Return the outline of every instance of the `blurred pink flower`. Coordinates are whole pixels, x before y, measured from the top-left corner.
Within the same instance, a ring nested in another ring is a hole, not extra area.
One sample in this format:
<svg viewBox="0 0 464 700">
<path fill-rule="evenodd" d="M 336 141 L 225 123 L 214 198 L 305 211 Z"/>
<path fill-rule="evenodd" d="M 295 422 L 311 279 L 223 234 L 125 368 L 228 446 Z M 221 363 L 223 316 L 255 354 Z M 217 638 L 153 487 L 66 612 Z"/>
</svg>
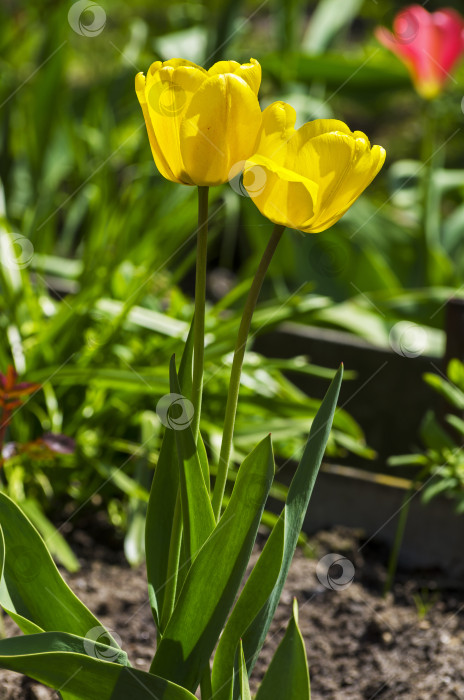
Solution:
<svg viewBox="0 0 464 700">
<path fill-rule="evenodd" d="M 392 33 L 383 27 L 376 28 L 375 33 L 378 40 L 401 59 L 409 70 L 418 93 L 428 99 L 432 99 L 440 94 L 456 63 L 464 52 L 464 18 L 454 9 L 443 9 L 430 13 L 420 5 L 413 5 L 398 13 L 394 20 Z"/>
</svg>

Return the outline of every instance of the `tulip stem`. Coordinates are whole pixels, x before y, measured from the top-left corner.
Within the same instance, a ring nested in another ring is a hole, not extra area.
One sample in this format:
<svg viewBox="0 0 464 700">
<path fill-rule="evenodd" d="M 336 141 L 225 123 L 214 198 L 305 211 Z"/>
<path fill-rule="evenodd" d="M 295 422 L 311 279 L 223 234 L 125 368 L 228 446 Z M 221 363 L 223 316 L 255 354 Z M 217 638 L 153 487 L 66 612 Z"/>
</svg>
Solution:
<svg viewBox="0 0 464 700">
<path fill-rule="evenodd" d="M 196 272 L 195 293 L 194 338 L 193 372 L 192 395 L 192 402 L 194 410 L 192 425 L 193 434 L 196 442 L 198 436 L 201 410 L 203 381 L 204 353 L 205 318 L 206 284 L 207 260 L 208 214 L 208 186 L 198 186 L 198 218 Z"/>
<path fill-rule="evenodd" d="M 230 378 L 223 430 L 223 435 L 217 473 L 212 500 L 213 510 L 217 520 L 220 516 L 225 486 L 226 484 L 232 446 L 234 428 L 239 394 L 242 367 L 252 318 L 259 294 L 268 268 L 285 228 L 284 226 L 276 224 L 270 239 L 262 257 L 252 282 L 245 304 L 236 342 Z"/>
</svg>

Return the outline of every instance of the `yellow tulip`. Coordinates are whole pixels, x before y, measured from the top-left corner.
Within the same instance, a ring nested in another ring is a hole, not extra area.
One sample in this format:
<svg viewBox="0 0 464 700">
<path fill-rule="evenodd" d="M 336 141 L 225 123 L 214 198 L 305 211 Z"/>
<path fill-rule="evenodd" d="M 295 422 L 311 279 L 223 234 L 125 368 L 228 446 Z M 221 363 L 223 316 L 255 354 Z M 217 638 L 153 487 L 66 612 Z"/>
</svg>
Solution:
<svg viewBox="0 0 464 700">
<path fill-rule="evenodd" d="M 162 175 L 171 181 L 188 185 L 210 186 L 222 184 L 229 180 L 231 171 L 253 153 L 262 115 L 257 96 L 261 81 L 261 67 L 255 59 L 242 65 L 234 61 L 220 61 L 207 70 L 187 60 L 172 59 L 163 63 L 159 61 L 151 65 L 145 78 L 143 73 L 137 74 L 135 81 L 136 93 L 142 108 L 155 164 Z"/>
<path fill-rule="evenodd" d="M 325 230 L 338 221 L 370 183 L 382 167 L 385 159 L 385 150 L 378 145 L 371 147 L 366 135 L 358 131 L 353 132 L 341 121 L 330 119 L 317 120 L 306 123 L 298 130 L 294 129 L 296 114 L 291 106 L 283 102 L 274 102 L 264 111 L 255 154 L 246 161 L 243 177 L 243 183 L 248 193 L 262 214 L 274 223 L 310 233 L 315 233 Z"/>
</svg>

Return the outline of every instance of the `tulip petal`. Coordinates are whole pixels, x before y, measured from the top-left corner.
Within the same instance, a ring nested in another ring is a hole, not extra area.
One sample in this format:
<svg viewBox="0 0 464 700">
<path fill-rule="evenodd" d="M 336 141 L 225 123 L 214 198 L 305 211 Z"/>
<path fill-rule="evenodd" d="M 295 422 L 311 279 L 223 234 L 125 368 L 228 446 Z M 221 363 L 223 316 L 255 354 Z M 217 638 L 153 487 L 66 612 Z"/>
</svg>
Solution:
<svg viewBox="0 0 464 700">
<path fill-rule="evenodd" d="M 261 67 L 258 61 L 252 58 L 251 58 L 249 63 L 243 64 L 230 60 L 225 60 L 215 63 L 208 71 L 208 75 L 213 75 L 231 73 L 239 76 L 247 83 L 257 96 L 260 87 L 262 74 Z"/>
<path fill-rule="evenodd" d="M 382 26 L 375 31 L 377 39 L 403 61 L 410 72 L 418 93 L 427 98 L 434 98 L 440 93 L 452 69 L 464 51 L 464 20 L 455 10 L 445 9 L 430 13 L 422 5 L 413 5 L 398 13 L 394 21 L 394 36 Z"/>
<path fill-rule="evenodd" d="M 297 152 L 301 148 L 311 139 L 315 138 L 321 135 L 336 132 L 351 135 L 351 131 L 345 123 L 339 120 L 333 119 L 315 119 L 317 120 L 310 121 L 301 126 L 292 136 L 289 150 L 292 152 Z"/>
<path fill-rule="evenodd" d="M 196 184 L 210 186 L 222 184 L 228 181 L 232 168 L 245 159 L 253 152 L 257 134 L 261 125 L 261 111 L 256 96 L 245 81 L 234 73 L 212 75 L 207 78 L 196 91 L 189 102 L 180 126 L 180 148 L 185 168 Z"/>
<path fill-rule="evenodd" d="M 345 177 L 351 168 L 356 147 L 355 142 L 351 134 L 336 132 L 330 132 L 321 134 L 311 139 L 297 151 L 290 152 L 288 167 L 318 183 L 320 188 L 319 190 L 317 206 L 315 210 L 315 219 L 319 219 L 321 215 L 326 219 L 335 215 L 339 208 L 337 196 Z"/>
<path fill-rule="evenodd" d="M 319 186 L 307 178 L 284 168 L 268 158 L 256 155 L 247 161 L 243 176 L 243 183 L 247 191 L 261 213 L 271 221 L 291 228 L 304 230 L 304 226 L 314 215 L 314 204 L 317 200 Z"/>
<path fill-rule="evenodd" d="M 320 232 L 329 228 L 341 218 L 377 175 L 385 161 L 386 153 L 382 147 L 375 145 L 370 149 L 368 140 L 364 138 L 356 138 L 355 144 L 356 146 L 351 167 L 342 180 L 330 208 L 324 210 L 314 224 L 313 232 Z"/>
<path fill-rule="evenodd" d="M 282 101 L 271 103 L 263 112 L 262 117 L 262 124 L 256 148 L 256 153 L 271 159 L 276 163 L 283 166 L 287 159 L 287 154 L 288 144 L 290 140 L 295 133 L 294 127 L 296 119 L 296 113 L 293 107 Z"/>
<path fill-rule="evenodd" d="M 188 61 L 180 59 L 173 59 L 162 64 L 158 63 L 154 64 L 148 72 L 145 91 L 150 119 L 160 148 L 175 178 L 186 184 L 195 184 L 187 173 L 182 158 L 180 146 L 180 125 L 193 96 L 207 78 L 207 74 L 205 70 Z"/>
<path fill-rule="evenodd" d="M 452 69 L 459 59 L 464 51 L 464 21 L 457 11 L 450 9 L 444 9 L 433 13 L 434 23 L 436 30 L 440 37 L 436 47 L 436 59 L 446 77 Z"/>
<path fill-rule="evenodd" d="M 150 117 L 145 93 L 146 79 L 143 73 L 137 73 L 135 80 L 135 85 L 137 97 L 141 106 L 145 122 L 153 157 L 157 168 L 161 175 L 170 181 L 180 183 L 180 181 L 175 177 L 164 156 L 158 144 Z"/>
</svg>

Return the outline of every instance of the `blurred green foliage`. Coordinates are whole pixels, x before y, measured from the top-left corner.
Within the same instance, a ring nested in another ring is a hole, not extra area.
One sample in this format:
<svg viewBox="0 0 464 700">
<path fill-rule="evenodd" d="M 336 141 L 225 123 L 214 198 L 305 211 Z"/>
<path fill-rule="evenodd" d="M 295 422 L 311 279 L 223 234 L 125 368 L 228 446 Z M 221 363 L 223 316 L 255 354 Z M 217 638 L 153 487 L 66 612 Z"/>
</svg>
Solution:
<svg viewBox="0 0 464 700">
<path fill-rule="evenodd" d="M 164 181 L 155 169 L 134 87 L 134 75 L 157 59 L 183 56 L 207 66 L 219 58 L 258 59 L 263 66 L 262 105 L 283 98 L 297 108 L 299 124 L 311 118 L 336 116 L 387 148 L 388 164 L 366 194 L 332 230 L 318 237 L 286 232 L 253 324 L 255 333 L 285 320 L 344 328 L 386 347 L 392 325 L 407 318 L 425 325 L 430 345 L 438 353 L 443 342 L 441 306 L 461 283 L 463 269 L 464 173 L 460 168 L 464 146 L 461 103 L 464 67 L 430 115 L 413 91 L 406 69 L 377 43 L 371 30 L 379 23 L 390 25 L 399 4 L 388 2 L 324 0 L 318 3 L 277 0 L 186 2 L 114 2 L 101 5 L 5 0 L 0 7 L 0 254 L 0 369 L 11 361 L 28 380 L 44 382 L 43 391 L 14 418 L 12 437 L 23 442 L 48 429 L 75 436 L 79 451 L 66 467 L 46 474 L 56 493 L 80 504 L 107 504 L 113 522 L 138 533 L 162 427 L 155 412 L 156 399 L 168 391 L 167 358 L 180 349 L 194 310 L 190 299 L 195 255 L 196 191 Z M 271 229 L 250 201 L 226 186 L 211 191 L 210 270 L 220 269 L 218 285 L 211 276 L 203 431 L 213 456 L 217 450 L 239 306 Z M 236 460 L 272 426 L 278 454 L 287 460 L 298 451 L 319 403 L 306 398 L 281 371 L 324 373 L 297 358 L 289 365 L 250 354 L 245 367 L 243 397 L 237 423 Z M 337 412 L 330 450 L 350 449 L 369 457 L 360 428 L 342 411 Z M 438 144 L 453 136 L 430 171 L 421 164 L 427 118 L 436 122 Z M 423 244 L 427 202 L 422 193 L 427 184 L 438 213 L 431 225 L 427 254 L 419 263 L 417 251 Z M 51 496 L 32 477 L 28 495 L 43 501 Z"/>
</svg>

